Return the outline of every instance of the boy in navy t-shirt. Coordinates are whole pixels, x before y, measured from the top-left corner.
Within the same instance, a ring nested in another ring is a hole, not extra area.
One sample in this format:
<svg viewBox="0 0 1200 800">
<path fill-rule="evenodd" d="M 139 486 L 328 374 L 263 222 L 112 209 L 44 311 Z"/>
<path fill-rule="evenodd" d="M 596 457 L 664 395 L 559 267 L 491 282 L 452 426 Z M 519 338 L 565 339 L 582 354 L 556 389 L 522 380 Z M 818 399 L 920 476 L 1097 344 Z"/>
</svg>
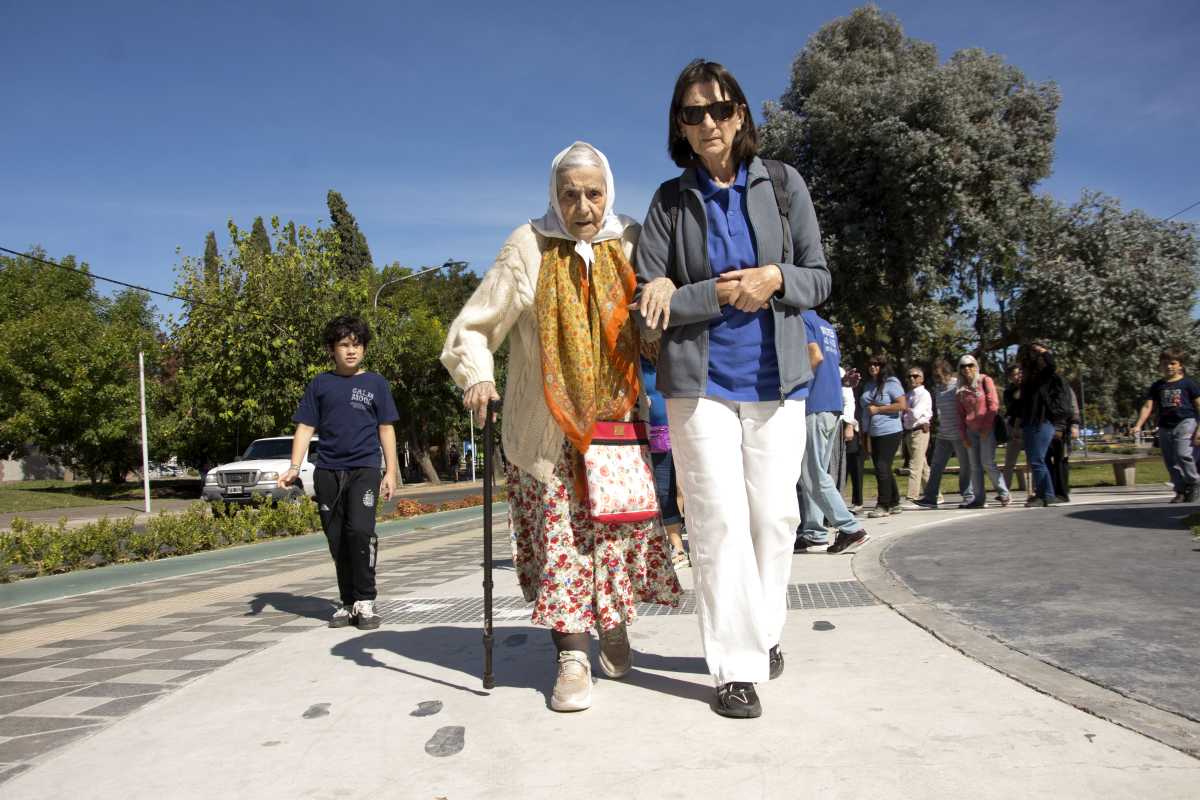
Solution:
<svg viewBox="0 0 1200 800">
<path fill-rule="evenodd" d="M 377 538 L 375 531 L 375 511 L 379 496 L 390 500 L 396 485 L 396 442 L 393 424 L 399 416 L 387 382 L 381 375 L 359 369 L 372 335 L 366 323 L 357 317 L 341 316 L 327 323 L 322 337 L 336 368 L 318 375 L 309 383 L 292 421 L 297 422 L 289 470 L 280 477 L 279 485 L 284 488 L 297 478 L 302 461 L 314 432 L 319 433 L 314 478 L 315 492 L 323 527 L 336 568 L 341 604 L 330 619 L 330 627 L 343 627 L 353 623 L 361 629 L 376 629 L 381 621 L 375 611 Z M 386 465 L 381 482 L 380 459 L 381 446 Z"/>
<path fill-rule="evenodd" d="M 1164 376 L 1150 387 L 1138 418 L 1132 430 L 1136 436 L 1153 412 L 1157 411 L 1158 434 L 1161 452 L 1175 489 L 1174 503 L 1195 501 L 1200 478 L 1197 469 L 1193 448 L 1200 445 L 1200 433 L 1197 429 L 1197 421 L 1200 416 L 1200 386 L 1184 374 L 1184 353 L 1181 348 L 1171 347 L 1163 351 L 1160 357 L 1160 367 Z"/>
</svg>

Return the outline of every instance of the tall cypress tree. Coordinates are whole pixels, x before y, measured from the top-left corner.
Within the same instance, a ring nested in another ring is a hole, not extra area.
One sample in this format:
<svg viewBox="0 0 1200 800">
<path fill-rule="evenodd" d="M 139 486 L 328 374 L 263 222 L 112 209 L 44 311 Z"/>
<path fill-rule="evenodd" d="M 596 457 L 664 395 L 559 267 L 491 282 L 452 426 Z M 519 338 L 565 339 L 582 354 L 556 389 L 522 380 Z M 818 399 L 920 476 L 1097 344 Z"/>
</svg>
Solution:
<svg viewBox="0 0 1200 800">
<path fill-rule="evenodd" d="M 340 193 L 331 189 L 327 195 L 327 203 L 333 228 L 339 236 L 341 248 L 339 267 L 343 274 L 351 274 L 361 269 L 370 268 L 373 262 L 366 240 Z"/>
<path fill-rule="evenodd" d="M 206 237 L 204 259 L 204 272 L 203 272 L 205 283 L 209 285 L 215 285 L 219 283 L 220 277 L 220 258 L 214 231 L 209 231 Z"/>
<path fill-rule="evenodd" d="M 294 221 L 289 221 L 284 228 L 284 236 L 289 245 L 294 248 L 298 246 L 298 241 L 296 227 Z"/>
<path fill-rule="evenodd" d="M 255 218 L 252 228 L 249 243 L 252 250 L 264 256 L 271 254 L 271 246 L 269 237 L 265 229 L 265 225 L 261 216 Z"/>
</svg>

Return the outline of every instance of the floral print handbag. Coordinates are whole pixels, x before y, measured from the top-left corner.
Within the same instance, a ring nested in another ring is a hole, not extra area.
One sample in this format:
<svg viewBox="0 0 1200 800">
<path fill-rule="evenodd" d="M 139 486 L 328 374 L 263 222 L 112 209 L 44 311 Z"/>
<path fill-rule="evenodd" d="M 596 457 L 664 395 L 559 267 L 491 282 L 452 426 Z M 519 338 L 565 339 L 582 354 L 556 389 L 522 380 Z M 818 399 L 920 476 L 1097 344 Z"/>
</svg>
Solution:
<svg viewBox="0 0 1200 800">
<path fill-rule="evenodd" d="M 650 457 L 649 438 L 646 423 L 640 422 L 596 421 L 592 442 L 583 456 L 587 483 L 587 506 L 589 517 L 597 522 L 614 523 L 636 522 L 654 519 L 659 512 Z"/>
</svg>

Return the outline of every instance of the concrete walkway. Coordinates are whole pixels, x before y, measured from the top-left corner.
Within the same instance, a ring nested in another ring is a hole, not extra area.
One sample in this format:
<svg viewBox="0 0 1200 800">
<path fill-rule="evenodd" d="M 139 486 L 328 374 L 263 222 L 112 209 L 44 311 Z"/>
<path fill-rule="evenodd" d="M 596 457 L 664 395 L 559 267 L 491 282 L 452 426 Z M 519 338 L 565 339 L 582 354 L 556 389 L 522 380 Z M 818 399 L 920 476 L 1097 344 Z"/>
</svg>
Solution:
<svg viewBox="0 0 1200 800">
<path fill-rule="evenodd" d="M 373 632 L 326 629 L 333 567 L 321 553 L 309 553 L 12 609 L 0 631 L 0 763 L 8 763 L 5 798 L 320 797 L 374 798 L 615 797 L 1193 798 L 1200 783 L 1200 760 L 1036 690 L 940 640 L 867 591 L 880 583 L 880 555 L 914 531 L 967 521 L 963 512 L 911 512 L 871 523 L 872 542 L 855 556 L 795 555 L 784 644 L 788 664 L 782 677 L 759 688 L 766 712 L 760 720 L 727 720 L 716 715 L 689 597 L 678 610 L 648 605 L 631 631 L 637 669 L 623 681 L 597 678 L 592 709 L 568 716 L 547 710 L 554 660 L 547 634 L 530 627 L 504 547 L 505 532 L 497 531 L 496 689 L 482 689 L 477 521 L 450 522 L 386 540 L 379 559 L 384 626 Z M 974 513 L 968 519 L 1027 526 L 1039 510 L 1009 509 Z M 1075 508 L 1139 500 L 1135 494 L 1078 493 Z M 937 605 L 914 595 L 901 610 Z"/>
</svg>

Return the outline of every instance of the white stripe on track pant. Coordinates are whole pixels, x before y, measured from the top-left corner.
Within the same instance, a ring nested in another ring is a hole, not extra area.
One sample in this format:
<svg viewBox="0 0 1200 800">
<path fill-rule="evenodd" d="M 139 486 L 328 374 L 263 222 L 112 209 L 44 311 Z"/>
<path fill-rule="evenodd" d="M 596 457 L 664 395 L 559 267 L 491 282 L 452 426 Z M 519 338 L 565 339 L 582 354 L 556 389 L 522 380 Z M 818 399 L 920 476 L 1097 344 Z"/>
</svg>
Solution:
<svg viewBox="0 0 1200 800">
<path fill-rule="evenodd" d="M 806 440 L 805 401 L 734 402 L 711 398 L 667 399 L 670 434 L 678 481 L 684 494 L 686 522 L 695 580 L 696 603 L 705 658 L 715 683 L 767 681 L 769 649 L 779 642 L 787 610 L 786 599 L 795 533 L 801 517 L 795 488 L 801 472 Z"/>
</svg>

